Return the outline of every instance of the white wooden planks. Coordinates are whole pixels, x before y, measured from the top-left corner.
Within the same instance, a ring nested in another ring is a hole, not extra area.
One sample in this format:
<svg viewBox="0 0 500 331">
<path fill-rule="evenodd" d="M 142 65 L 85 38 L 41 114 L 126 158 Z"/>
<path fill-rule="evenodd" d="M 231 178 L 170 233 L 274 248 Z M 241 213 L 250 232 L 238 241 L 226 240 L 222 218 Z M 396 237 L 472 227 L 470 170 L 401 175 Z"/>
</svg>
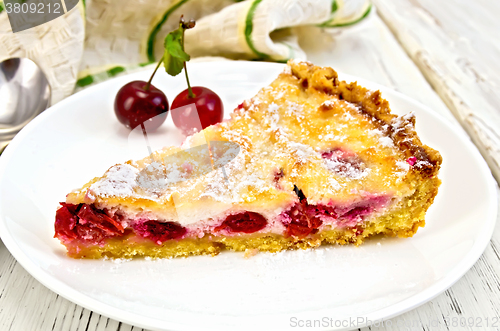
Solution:
<svg viewBox="0 0 500 331">
<path fill-rule="evenodd" d="M 500 3 L 496 1 L 481 0 L 475 1 L 450 0 L 446 1 L 426 0 L 374 0 L 382 18 L 426 78 L 442 99 L 464 127 L 478 147 L 490 166 L 496 179 L 500 181 L 500 94 L 498 90 L 500 86 L 500 33 L 500 22 L 498 18 L 500 14 Z"/>
</svg>

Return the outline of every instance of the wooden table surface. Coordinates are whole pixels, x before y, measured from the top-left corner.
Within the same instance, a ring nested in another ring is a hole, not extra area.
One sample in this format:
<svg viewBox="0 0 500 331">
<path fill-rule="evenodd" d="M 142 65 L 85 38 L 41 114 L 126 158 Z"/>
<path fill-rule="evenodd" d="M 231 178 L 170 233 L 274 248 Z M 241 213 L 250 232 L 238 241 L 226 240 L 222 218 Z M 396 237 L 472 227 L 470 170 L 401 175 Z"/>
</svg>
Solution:
<svg viewBox="0 0 500 331">
<path fill-rule="evenodd" d="M 497 90 L 500 84 L 500 2 L 489 0 L 466 1 L 462 0 L 373 0 L 377 10 L 372 12 L 369 18 L 357 26 L 329 32 L 307 27 L 301 42 L 311 61 L 318 65 L 328 65 L 339 71 L 361 77 L 393 88 L 421 102 L 455 123 L 457 130 L 465 130 L 484 156 L 496 178 L 500 180 L 500 129 L 500 94 Z M 35 330 L 110 331 L 143 330 L 105 317 L 74 304 L 44 287 L 23 269 L 0 241 L 0 330 L 24 331 Z M 401 330 L 402 321 L 411 326 L 404 330 L 498 330 L 500 327 L 446 327 L 444 319 L 455 320 L 472 318 L 492 321 L 500 317 L 500 230 L 497 226 L 490 243 L 479 261 L 452 287 L 426 304 L 391 320 L 392 326 L 366 328 L 361 330 Z"/>
</svg>

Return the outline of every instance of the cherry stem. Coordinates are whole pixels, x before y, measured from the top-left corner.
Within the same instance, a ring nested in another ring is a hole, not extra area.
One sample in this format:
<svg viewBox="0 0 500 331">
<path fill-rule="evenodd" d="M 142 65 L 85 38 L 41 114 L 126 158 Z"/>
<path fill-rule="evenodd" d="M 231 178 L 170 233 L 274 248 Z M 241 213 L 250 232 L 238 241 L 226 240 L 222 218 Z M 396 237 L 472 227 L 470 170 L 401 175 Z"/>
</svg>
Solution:
<svg viewBox="0 0 500 331">
<path fill-rule="evenodd" d="M 190 84 L 188 75 L 187 70 L 186 62 L 184 62 L 184 69 L 187 82 L 188 88 L 188 97 L 190 98 L 194 98 L 195 96 L 195 95 L 192 91 Z"/>
<path fill-rule="evenodd" d="M 160 66 L 163 61 L 163 56 L 158 63 L 154 71 L 149 80 L 144 88 L 147 91 L 149 91 L 151 84 L 152 80 Z"/>
<path fill-rule="evenodd" d="M 143 135 L 145 139 L 147 146 L 149 154 L 153 162 L 154 160 L 153 153 L 151 148 L 150 145 L 148 137 L 144 123 L 142 123 L 140 124 L 142 129 Z"/>
<path fill-rule="evenodd" d="M 184 61 L 183 65 L 186 79 L 188 87 L 188 97 L 190 98 L 194 98 L 195 96 L 192 90 L 189 79 L 187 69 L 186 61 Z M 183 51 L 184 49 L 184 42 L 185 30 L 188 28 L 185 24 L 182 16 L 181 15 L 180 24 L 180 25 L 182 29 L 182 41 L 181 43 Z"/>
</svg>

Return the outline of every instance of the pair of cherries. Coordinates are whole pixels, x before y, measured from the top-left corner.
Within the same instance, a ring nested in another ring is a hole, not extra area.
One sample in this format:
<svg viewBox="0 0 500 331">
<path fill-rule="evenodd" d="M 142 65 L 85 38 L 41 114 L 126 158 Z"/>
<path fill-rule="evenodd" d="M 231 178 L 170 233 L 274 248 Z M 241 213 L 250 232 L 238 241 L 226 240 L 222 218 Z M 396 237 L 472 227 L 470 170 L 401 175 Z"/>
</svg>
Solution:
<svg viewBox="0 0 500 331">
<path fill-rule="evenodd" d="M 171 105 L 173 123 L 186 134 L 191 134 L 201 129 L 221 122 L 223 118 L 223 105 L 219 96 L 208 88 L 199 86 L 191 87 L 188 78 L 186 63 L 190 58 L 188 54 L 184 52 L 184 31 L 192 28 L 196 25 L 194 19 L 186 22 L 181 15 L 178 29 L 169 33 L 165 40 L 165 52 L 148 82 L 142 81 L 134 81 L 127 84 L 120 89 L 115 99 L 114 109 L 118 120 L 128 128 L 133 129 L 140 125 L 142 129 L 155 130 L 166 120 L 169 109 L 169 103 L 165 94 L 160 90 L 151 84 L 152 79 L 163 61 L 167 73 L 173 76 L 177 75 L 184 69 L 188 88 L 176 96 Z"/>
<path fill-rule="evenodd" d="M 127 127 L 132 129 L 146 122 L 148 130 L 154 130 L 161 126 L 167 117 L 169 109 L 169 103 L 165 94 L 159 89 L 147 82 L 143 81 L 133 81 L 122 87 L 117 94 L 115 101 L 114 107 L 116 115 L 119 121 Z M 196 86 L 191 88 L 192 96 L 189 92 L 189 88 L 183 91 L 175 97 L 172 103 L 172 109 L 179 109 L 179 111 L 172 111 L 172 117 L 173 121 L 177 128 L 187 134 L 193 133 L 200 123 L 203 129 L 211 125 L 221 122 L 223 118 L 223 105 L 219 96 L 211 90 L 205 87 Z"/>
</svg>

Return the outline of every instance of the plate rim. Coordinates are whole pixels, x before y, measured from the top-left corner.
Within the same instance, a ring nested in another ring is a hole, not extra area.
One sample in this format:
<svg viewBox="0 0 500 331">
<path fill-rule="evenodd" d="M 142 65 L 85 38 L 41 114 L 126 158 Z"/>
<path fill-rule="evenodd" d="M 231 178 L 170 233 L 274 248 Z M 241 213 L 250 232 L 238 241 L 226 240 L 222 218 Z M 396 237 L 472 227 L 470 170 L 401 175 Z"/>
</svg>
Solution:
<svg viewBox="0 0 500 331">
<path fill-rule="evenodd" d="M 488 211 L 488 222 L 483 223 L 483 228 L 466 256 L 447 275 L 427 288 L 395 304 L 369 313 L 362 316 L 374 322 L 387 320 L 416 308 L 430 301 L 444 292 L 464 276 L 479 259 L 487 247 L 493 234 L 498 214 L 498 197 L 497 185 L 486 162 L 476 147 L 460 126 L 456 126 L 442 115 L 434 111 L 429 107 L 393 89 L 357 76 L 337 72 L 342 79 L 348 81 L 358 81 L 380 90 L 382 94 L 389 93 L 422 110 L 439 119 L 441 125 L 445 125 L 458 136 L 463 144 L 468 145 L 468 150 L 476 156 L 477 163 L 485 180 L 487 188 L 488 204 L 492 207 Z M 133 313 L 127 312 L 121 309 L 88 296 L 42 271 L 25 255 L 7 228 L 0 204 L 0 236 L 5 246 L 20 265 L 34 278 L 47 288 L 72 302 L 101 315 L 139 327 L 162 330 L 167 329 L 190 329 L 193 325 L 162 320 Z M 113 86 L 114 82 L 129 77 L 137 78 L 150 68 L 144 67 L 143 69 L 105 81 L 73 94 L 40 114 L 23 128 L 4 151 L 0 158 L 0 184 L 5 175 L 6 167 L 16 148 L 44 118 L 62 109 L 74 99 L 79 99 L 106 85 Z M 267 66 L 279 68 L 286 65 L 278 63 L 243 61 L 211 61 L 209 62 L 197 62 L 190 64 L 196 66 L 223 64 L 226 68 L 230 66 L 248 65 Z M 225 329 L 221 326 L 208 326 L 208 329 Z M 331 330 L 341 330 L 350 329 L 340 327 Z M 252 318 L 267 316 L 261 314 Z M 281 316 L 280 312 L 271 316 Z"/>
</svg>

